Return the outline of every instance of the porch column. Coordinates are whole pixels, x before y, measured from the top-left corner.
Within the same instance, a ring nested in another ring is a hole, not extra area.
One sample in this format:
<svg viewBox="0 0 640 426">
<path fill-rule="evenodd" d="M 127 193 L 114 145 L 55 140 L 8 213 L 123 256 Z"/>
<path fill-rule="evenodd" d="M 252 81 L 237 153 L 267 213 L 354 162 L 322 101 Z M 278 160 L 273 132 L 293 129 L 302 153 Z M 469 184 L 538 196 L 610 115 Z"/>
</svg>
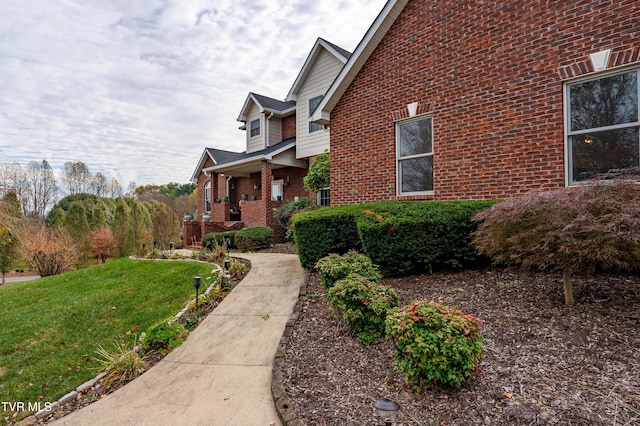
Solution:
<svg viewBox="0 0 640 426">
<path fill-rule="evenodd" d="M 266 160 L 262 162 L 261 181 L 261 197 L 265 205 L 268 206 L 271 200 L 271 190 L 272 174 L 271 163 Z"/>
</svg>

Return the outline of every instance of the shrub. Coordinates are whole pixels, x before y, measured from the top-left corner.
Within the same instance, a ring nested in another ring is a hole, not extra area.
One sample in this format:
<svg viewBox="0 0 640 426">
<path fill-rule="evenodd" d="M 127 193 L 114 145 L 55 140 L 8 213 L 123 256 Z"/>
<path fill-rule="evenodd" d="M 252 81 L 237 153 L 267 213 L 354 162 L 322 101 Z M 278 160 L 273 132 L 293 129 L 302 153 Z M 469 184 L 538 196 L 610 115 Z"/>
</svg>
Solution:
<svg viewBox="0 0 640 426">
<path fill-rule="evenodd" d="M 229 267 L 228 272 L 230 276 L 240 278 L 244 277 L 248 272 L 248 267 L 237 258 L 231 258 Z"/>
<path fill-rule="evenodd" d="M 238 249 L 242 251 L 250 251 L 270 247 L 273 234 L 273 228 L 257 226 L 255 227 L 243 228 L 236 233 L 235 239 L 235 243 Z"/>
<path fill-rule="evenodd" d="M 311 270 L 319 259 L 331 253 L 344 253 L 350 250 L 361 251 L 370 256 L 385 274 L 394 275 L 414 273 L 441 267 L 458 267 L 471 264 L 479 260 L 474 247 L 471 243 L 469 234 L 476 229 L 477 224 L 471 219 L 476 213 L 491 206 L 497 201 L 474 200 L 470 201 L 387 201 L 356 205 L 325 208 L 314 211 L 297 214 L 291 219 L 294 238 L 303 267 Z"/>
<path fill-rule="evenodd" d="M 126 344 L 116 341 L 115 347 L 113 351 L 107 350 L 100 345 L 96 351 L 97 359 L 99 365 L 98 369 L 100 373 L 104 373 L 103 385 L 107 388 L 114 384 L 117 388 L 121 384 L 125 384 L 132 380 L 144 372 L 146 367 L 144 362 L 138 353 L 134 351 L 133 347 Z"/>
<path fill-rule="evenodd" d="M 225 232 L 215 232 L 206 234 L 202 239 L 202 248 L 210 250 L 214 248 L 214 242 L 221 246 L 228 243 L 227 249 L 232 249 L 236 248 L 235 243 L 235 237 L 238 231 L 229 231 Z"/>
<path fill-rule="evenodd" d="M 473 238 L 479 252 L 488 255 L 497 263 L 520 266 L 526 268 L 555 268 L 563 271 L 565 298 L 565 304 L 572 305 L 574 301 L 570 278 L 572 270 L 591 271 L 595 269 L 632 269 L 640 266 L 640 188 L 637 183 L 621 180 L 612 180 L 605 182 L 560 189 L 552 191 L 536 191 L 507 200 L 476 216 L 477 220 L 481 222 Z"/>
<path fill-rule="evenodd" d="M 148 328 L 146 332 L 142 334 L 140 339 L 142 346 L 145 351 L 150 350 L 156 350 L 162 353 L 167 353 L 181 345 L 186 338 L 188 333 L 184 325 L 177 322 L 174 318 L 170 318 L 154 325 Z"/>
<path fill-rule="evenodd" d="M 458 268 L 471 265 L 478 262 L 477 252 L 471 241 L 471 234 L 478 225 L 472 219 L 476 213 L 492 206 L 496 201 L 475 201 L 446 201 L 378 203 L 371 208 L 363 210 L 357 221 L 358 231 L 362 244 L 362 249 L 381 269 L 385 275 L 407 275 L 426 271 L 431 272 L 437 268 Z"/>
<path fill-rule="evenodd" d="M 75 243 L 68 234 L 61 228 L 46 228 L 40 224 L 34 224 L 19 230 L 19 253 L 27 264 L 42 277 L 54 275 L 72 270 L 77 265 L 78 259 L 78 252 L 76 249 Z"/>
<path fill-rule="evenodd" d="M 378 265 L 374 265 L 370 258 L 355 251 L 350 251 L 343 255 L 331 254 L 319 260 L 316 264 L 316 268 L 319 274 L 321 282 L 325 289 L 330 289 L 336 281 L 343 279 L 353 273 L 360 275 L 372 281 L 378 281 L 381 277 Z"/>
<path fill-rule="evenodd" d="M 312 203 L 310 199 L 305 197 L 302 197 L 297 200 L 288 203 L 283 205 L 276 209 L 274 216 L 278 223 L 285 228 L 289 228 L 291 216 L 295 213 L 306 209 L 310 207 Z"/>
<path fill-rule="evenodd" d="M 416 301 L 402 309 L 395 309 L 390 312 L 386 321 L 386 334 L 394 339 L 396 348 L 395 352 L 396 368 L 405 374 L 405 383 L 414 383 L 414 387 L 419 393 L 425 385 L 442 385 L 460 387 L 466 378 L 474 376 L 474 370 L 482 360 L 482 336 L 479 330 L 481 323 L 476 317 L 463 313 L 455 308 L 428 301 Z"/>
<path fill-rule="evenodd" d="M 331 207 L 300 213 L 293 216 L 291 221 L 294 239 L 302 266 L 307 269 L 312 269 L 318 260 L 332 253 L 342 254 L 350 250 L 362 250 L 356 223 L 356 219 L 362 209 L 359 205 L 349 206 Z"/>
<path fill-rule="evenodd" d="M 378 339 L 384 332 L 386 319 L 388 311 L 398 305 L 398 295 L 390 288 L 379 284 L 357 274 L 351 274 L 347 277 L 339 280 L 328 291 L 327 296 L 338 316 L 345 321 L 363 344 L 368 345 Z"/>
</svg>

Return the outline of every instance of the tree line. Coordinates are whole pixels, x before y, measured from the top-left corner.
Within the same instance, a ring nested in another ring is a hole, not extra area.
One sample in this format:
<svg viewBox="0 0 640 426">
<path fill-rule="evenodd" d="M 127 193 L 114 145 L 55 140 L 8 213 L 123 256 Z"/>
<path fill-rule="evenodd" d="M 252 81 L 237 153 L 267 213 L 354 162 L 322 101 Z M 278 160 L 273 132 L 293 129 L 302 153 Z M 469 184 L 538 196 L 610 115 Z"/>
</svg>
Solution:
<svg viewBox="0 0 640 426">
<path fill-rule="evenodd" d="M 120 257 L 135 254 L 139 255 L 155 249 L 167 249 L 172 242 L 177 247 L 181 241 L 181 219 L 184 212 L 194 211 L 196 203 L 195 184 L 170 183 L 165 185 L 149 185 L 137 187 L 131 182 L 126 193 L 115 178 L 109 180 L 101 173 L 92 174 L 83 162 L 66 162 L 58 181 L 47 160 L 21 166 L 17 164 L 0 165 L 0 273 L 4 276 L 20 260 L 43 276 L 52 275 L 78 267 L 92 257 L 104 262 L 107 257 Z M 68 195 L 58 199 L 63 193 Z"/>
</svg>

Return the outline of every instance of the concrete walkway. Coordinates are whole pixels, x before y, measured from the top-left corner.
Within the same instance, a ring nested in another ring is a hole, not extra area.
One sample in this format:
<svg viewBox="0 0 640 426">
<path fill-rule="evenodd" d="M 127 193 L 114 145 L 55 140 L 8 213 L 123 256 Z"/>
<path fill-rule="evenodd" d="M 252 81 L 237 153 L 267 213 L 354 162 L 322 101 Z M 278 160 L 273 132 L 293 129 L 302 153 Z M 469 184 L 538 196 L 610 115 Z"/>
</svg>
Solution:
<svg viewBox="0 0 640 426">
<path fill-rule="evenodd" d="M 281 424 L 271 395 L 271 377 L 273 360 L 284 329 L 298 299 L 299 290 L 305 279 L 305 274 L 296 255 L 278 254 L 243 254 L 237 255 L 252 261 L 251 271 L 241 282 L 189 337 L 185 343 L 140 377 L 101 400 L 56 421 L 55 425 L 215 425 L 269 426 Z"/>
</svg>

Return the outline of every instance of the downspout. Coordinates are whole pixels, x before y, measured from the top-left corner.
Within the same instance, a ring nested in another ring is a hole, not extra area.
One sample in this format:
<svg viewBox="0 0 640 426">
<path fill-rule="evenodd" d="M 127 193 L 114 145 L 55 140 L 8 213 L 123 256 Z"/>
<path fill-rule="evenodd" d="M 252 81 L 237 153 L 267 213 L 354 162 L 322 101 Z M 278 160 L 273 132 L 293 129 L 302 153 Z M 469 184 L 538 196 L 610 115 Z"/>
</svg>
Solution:
<svg viewBox="0 0 640 426">
<path fill-rule="evenodd" d="M 269 121 L 272 117 L 274 114 L 272 111 L 266 119 L 265 126 L 265 135 L 266 147 L 269 147 L 270 145 L 270 141 L 269 134 L 270 136 L 269 129 Z"/>
</svg>

